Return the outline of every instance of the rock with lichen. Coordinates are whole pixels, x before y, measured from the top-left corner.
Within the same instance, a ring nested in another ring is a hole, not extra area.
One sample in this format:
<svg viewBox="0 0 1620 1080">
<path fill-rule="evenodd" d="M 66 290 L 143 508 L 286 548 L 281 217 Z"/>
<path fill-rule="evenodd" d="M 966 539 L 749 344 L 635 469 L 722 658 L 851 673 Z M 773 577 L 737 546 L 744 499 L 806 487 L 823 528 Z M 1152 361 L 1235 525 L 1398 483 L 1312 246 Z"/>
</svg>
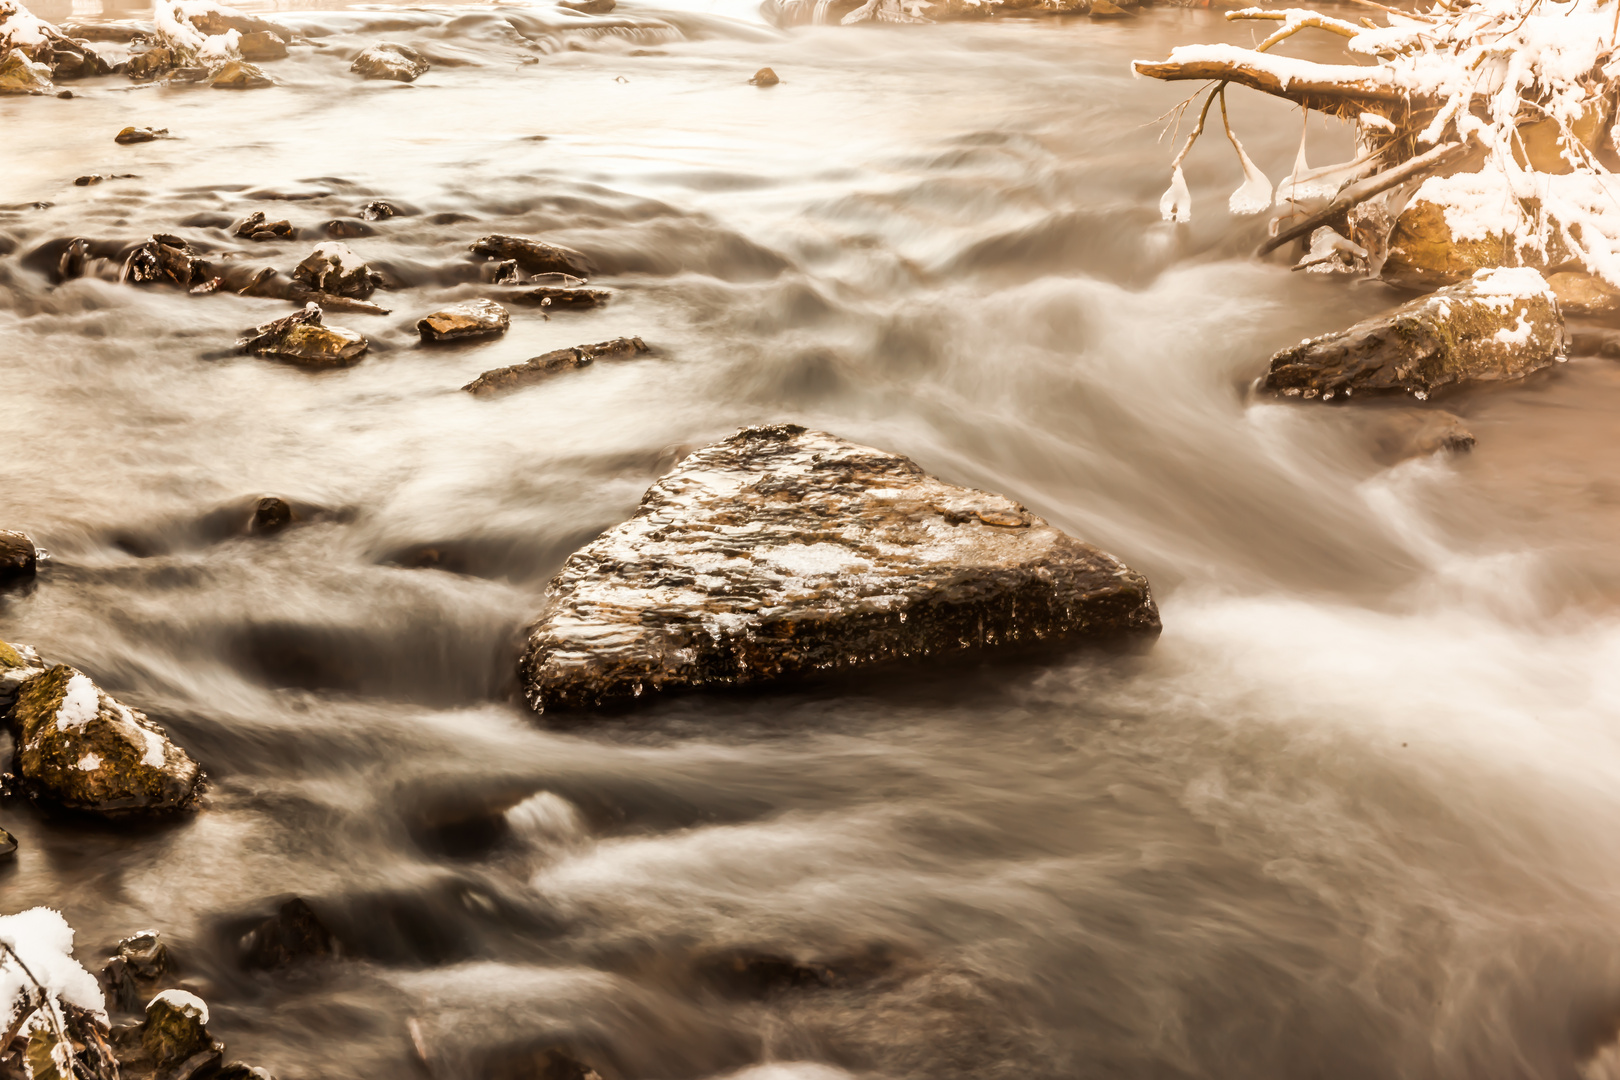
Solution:
<svg viewBox="0 0 1620 1080">
<path fill-rule="evenodd" d="M 274 80 L 264 71 L 246 60 L 234 59 L 227 62 L 212 75 L 209 84 L 212 88 L 238 90 L 269 87 L 274 85 Z"/>
<path fill-rule="evenodd" d="M 1329 400 L 1358 393 L 1405 392 L 1422 399 L 1443 388 L 1466 383 L 1515 380 L 1564 358 L 1564 325 L 1554 294 L 1537 271 L 1518 268 L 1479 271 L 1466 283 L 1445 288 L 1340 331 L 1307 340 L 1275 354 L 1262 381 L 1263 389 L 1287 396 Z"/>
<path fill-rule="evenodd" d="M 1065 534 L 1004 496 L 942 482 L 903 457 L 791 424 L 751 428 L 692 454 L 648 491 L 633 517 L 571 556 L 548 588 L 551 605 L 529 631 L 520 671 L 529 704 L 539 712 L 625 703 L 662 691 L 747 687 L 895 662 L 952 657 L 982 650 L 1157 634 L 1161 622 L 1146 579 L 1112 556 Z"/>
<path fill-rule="evenodd" d="M 358 362 L 370 345 L 363 335 L 345 328 L 324 325 L 322 309 L 311 301 L 301 311 L 254 328 L 236 344 L 238 349 L 259 355 L 268 356 L 309 367 L 346 367 Z"/>
<path fill-rule="evenodd" d="M 389 42 L 382 42 L 365 49 L 355 57 L 351 65 L 351 71 L 365 78 L 409 83 L 414 81 L 430 69 L 428 61 L 418 52 L 410 47 Z"/>
<path fill-rule="evenodd" d="M 199 764 L 143 713 L 115 700 L 78 669 L 59 664 L 24 681 L 6 717 L 14 740 L 13 768 L 24 790 L 39 803 L 107 816 L 163 813 L 193 808 L 203 774 Z"/>
</svg>

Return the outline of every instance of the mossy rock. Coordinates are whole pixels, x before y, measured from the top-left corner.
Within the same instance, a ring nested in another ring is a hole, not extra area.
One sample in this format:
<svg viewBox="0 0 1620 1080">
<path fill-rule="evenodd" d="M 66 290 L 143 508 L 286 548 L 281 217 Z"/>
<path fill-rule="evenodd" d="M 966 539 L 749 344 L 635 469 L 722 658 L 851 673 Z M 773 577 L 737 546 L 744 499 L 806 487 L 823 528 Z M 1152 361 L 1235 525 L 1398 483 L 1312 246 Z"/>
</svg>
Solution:
<svg viewBox="0 0 1620 1080">
<path fill-rule="evenodd" d="M 162 1070 L 172 1067 L 211 1047 L 214 1041 L 206 1030 L 208 1015 L 206 1004 L 185 991 L 168 990 L 153 998 L 147 1005 L 145 1022 L 141 1025 L 140 1042 L 149 1059 Z"/>
<path fill-rule="evenodd" d="M 1553 294 L 1537 272 L 1525 269 L 1482 271 L 1467 283 L 1443 289 L 1345 329 L 1305 341 L 1272 356 L 1263 389 L 1287 395 L 1327 400 L 1360 392 L 1408 392 L 1421 399 L 1442 388 L 1468 382 L 1492 382 L 1520 378 L 1563 358 L 1563 321 Z"/>
<path fill-rule="evenodd" d="M 163 813 L 192 808 L 202 776 L 201 766 L 142 713 L 113 699 L 75 668 L 58 664 L 24 683 L 8 716 L 15 742 L 14 767 L 25 789 L 36 801 L 63 808 L 111 816 Z"/>
</svg>

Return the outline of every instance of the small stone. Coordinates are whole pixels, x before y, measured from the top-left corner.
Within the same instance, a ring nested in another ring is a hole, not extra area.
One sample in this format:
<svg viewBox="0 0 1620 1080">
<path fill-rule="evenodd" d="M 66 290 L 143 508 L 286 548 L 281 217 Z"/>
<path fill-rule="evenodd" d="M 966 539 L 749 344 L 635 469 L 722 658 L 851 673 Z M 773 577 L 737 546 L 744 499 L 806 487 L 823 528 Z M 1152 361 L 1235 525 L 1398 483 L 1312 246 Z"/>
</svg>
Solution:
<svg viewBox="0 0 1620 1080">
<path fill-rule="evenodd" d="M 284 529 L 295 521 L 295 515 L 291 506 L 286 500 L 274 495 L 265 495 L 256 502 L 247 531 L 252 535 L 271 535 Z"/>
<path fill-rule="evenodd" d="M 115 136 L 115 143 L 126 145 L 148 142 L 169 137 L 169 131 L 165 128 L 160 129 L 136 127 L 131 126 L 123 129 Z"/>
<path fill-rule="evenodd" d="M 37 568 L 37 555 L 35 545 L 25 533 L 0 529 L 0 586 L 34 578 Z"/>
<path fill-rule="evenodd" d="M 475 254 L 498 260 L 513 260 L 523 269 L 531 273 L 558 272 L 580 277 L 588 277 L 592 269 L 589 258 L 575 249 L 525 237 L 494 234 L 476 239 L 469 248 Z"/>
<path fill-rule="evenodd" d="M 142 713 L 115 700 L 81 672 L 64 664 L 29 679 L 21 688 L 8 716 L 15 743 L 15 768 L 26 792 L 40 803 L 107 816 L 162 813 L 192 808 L 203 773 L 197 763 Z"/>
<path fill-rule="evenodd" d="M 288 54 L 287 42 L 279 35 L 267 29 L 243 35 L 238 44 L 238 51 L 243 59 L 251 61 L 267 61 L 285 58 Z"/>
<path fill-rule="evenodd" d="M 1548 276 L 1548 283 L 1558 300 L 1560 310 L 1567 316 L 1602 316 L 1620 313 L 1620 292 L 1596 275 L 1578 272 L 1560 272 Z"/>
<path fill-rule="evenodd" d="M 371 295 L 381 278 L 346 245 L 336 241 L 322 242 L 294 269 L 292 276 L 295 281 L 320 292 L 363 299 Z"/>
<path fill-rule="evenodd" d="M 212 88 L 240 90 L 274 86 L 274 80 L 258 67 L 244 60 L 231 60 L 221 67 L 209 82 Z"/>
<path fill-rule="evenodd" d="M 144 930 L 118 942 L 117 957 L 126 963 L 137 978 L 154 982 L 170 970 L 170 961 L 167 947 L 156 930 Z"/>
<path fill-rule="evenodd" d="M 376 230 L 362 221 L 350 219 L 335 219 L 326 223 L 322 228 L 326 235 L 335 239 L 342 239 L 361 238 L 376 235 Z"/>
<path fill-rule="evenodd" d="M 418 321 L 417 328 L 424 341 L 441 342 L 498 335 L 507 332 L 511 318 L 505 308 L 491 300 L 478 299 L 451 305 Z"/>
<path fill-rule="evenodd" d="M 156 234 L 133 251 L 126 259 L 120 272 L 120 280 L 135 283 L 172 283 L 187 289 L 207 278 L 201 258 L 181 237 L 165 234 Z"/>
<path fill-rule="evenodd" d="M 137 81 L 149 81 L 173 69 L 176 65 L 176 58 L 172 49 L 163 45 L 158 45 L 143 52 L 135 53 L 124 65 L 124 73 L 130 78 Z"/>
<path fill-rule="evenodd" d="M 419 52 L 406 46 L 388 42 L 384 42 L 369 47 L 356 56 L 351 65 L 351 71 L 369 79 L 388 80 L 407 83 L 413 82 L 430 69 L 430 64 Z"/>
<path fill-rule="evenodd" d="M 1394 311 L 1280 351 L 1271 360 L 1262 388 L 1289 396 L 1328 400 L 1361 392 L 1405 391 L 1422 399 L 1440 388 L 1467 382 L 1493 382 L 1519 378 L 1562 359 L 1564 327 L 1554 296 L 1538 272 L 1527 268 L 1483 270 L 1463 284 L 1447 287 L 1398 307 Z"/>
<path fill-rule="evenodd" d="M 13 835 L 8 832 L 4 828 L 0 828 L 0 857 L 8 857 L 14 854 L 18 846 L 17 842 Z"/>
<path fill-rule="evenodd" d="M 558 7 L 591 15 L 603 15 L 611 13 L 616 7 L 616 0 L 559 0 Z"/>
<path fill-rule="evenodd" d="M 1459 453 L 1471 451 L 1477 441 L 1466 427 L 1461 417 L 1444 410 L 1420 407 L 1396 410 L 1386 415 L 1374 417 L 1373 442 L 1373 456 L 1382 464 L 1393 465 L 1406 460 L 1443 453 Z"/>
<path fill-rule="evenodd" d="M 245 935 L 240 942 L 241 963 L 251 969 L 271 970 L 288 966 L 298 962 L 331 957 L 338 952 L 337 942 L 331 933 L 306 901 L 296 896 L 283 902 L 274 914 Z"/>
<path fill-rule="evenodd" d="M 77 177 L 74 182 L 76 186 L 90 186 L 101 183 L 105 178 L 98 174 L 91 174 L 83 176 Z"/>
<path fill-rule="evenodd" d="M 323 312 L 317 303 L 310 302 L 301 311 L 255 328 L 237 343 L 237 348 L 254 354 L 269 356 L 312 367 L 347 367 L 358 361 L 367 350 L 369 344 L 361 334 L 343 328 L 323 326 Z"/>
<path fill-rule="evenodd" d="M 521 283 L 523 275 L 515 260 L 487 261 L 479 267 L 480 279 L 483 283 L 508 285 Z"/>
<path fill-rule="evenodd" d="M 615 339 L 611 341 L 553 351 L 531 359 L 522 364 L 485 372 L 461 389 L 477 396 L 482 396 L 514 389 L 539 382 L 555 374 L 587 366 L 602 358 L 628 357 L 649 352 L 648 346 L 638 337 Z"/>
<path fill-rule="evenodd" d="M 983 649 L 1157 635 L 1161 622 L 1146 579 L 1110 555 L 1061 532 L 1004 496 L 944 483 L 908 459 L 790 424 L 751 428 L 688 456 L 645 494 L 634 516 L 571 556 L 546 590 L 552 603 L 530 631 L 519 674 L 529 703 L 536 711 L 633 704 L 661 691 L 751 687 L 897 662 L 958 657 Z"/>
<path fill-rule="evenodd" d="M 401 211 L 393 205 L 385 201 L 375 200 L 365 204 L 361 209 L 360 214 L 361 218 L 366 221 L 373 221 L 389 219 L 399 215 Z"/>
<path fill-rule="evenodd" d="M 760 68 L 749 81 L 750 84 L 763 87 L 776 85 L 781 81 L 774 71 L 769 67 Z"/>
<path fill-rule="evenodd" d="M 51 69 L 46 65 L 34 62 L 20 48 L 13 48 L 0 59 L 0 95 L 42 95 L 55 91 L 51 79 Z"/>
<path fill-rule="evenodd" d="M 263 211 L 254 211 L 246 217 L 233 223 L 230 227 L 230 234 L 260 242 L 269 240 L 292 239 L 296 237 L 296 231 L 288 220 L 268 221 Z"/>
<path fill-rule="evenodd" d="M 59 99 L 66 100 L 71 100 L 75 96 L 71 90 L 61 90 L 54 95 Z"/>
</svg>

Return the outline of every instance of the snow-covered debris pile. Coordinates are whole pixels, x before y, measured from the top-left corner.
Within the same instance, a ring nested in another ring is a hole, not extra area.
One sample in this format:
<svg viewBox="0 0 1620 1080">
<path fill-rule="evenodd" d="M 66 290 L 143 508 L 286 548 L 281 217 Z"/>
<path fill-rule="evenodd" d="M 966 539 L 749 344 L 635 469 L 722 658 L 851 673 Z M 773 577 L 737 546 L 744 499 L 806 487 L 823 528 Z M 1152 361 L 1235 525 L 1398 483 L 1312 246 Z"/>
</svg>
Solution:
<svg viewBox="0 0 1620 1080">
<path fill-rule="evenodd" d="M 49 78 L 70 79 L 107 74 L 111 67 L 84 42 L 73 40 L 52 24 L 36 16 L 17 0 L 0 0 L 0 56 L 6 56 L 14 50 L 21 52 L 28 61 L 45 66 Z"/>
<path fill-rule="evenodd" d="M 116 1065 L 106 1040 L 109 1020 L 102 1006 L 102 992 L 95 978 L 71 956 L 74 932 L 60 913 L 43 906 L 0 918 L 0 1026 L 25 1042 L 14 1070 L 6 1068 L 5 1074 L 71 1080 L 116 1074 Z M 10 1044 L 0 1048 L 0 1058 L 13 1051 Z"/>
<path fill-rule="evenodd" d="M 1620 73 L 1616 0 L 1453 0 L 1419 13 L 1383 9 L 1384 26 L 1364 18 L 1357 24 L 1306 10 L 1249 8 L 1227 13 L 1227 19 L 1278 22 L 1277 29 L 1252 49 L 1220 44 L 1178 47 L 1163 61 L 1136 61 L 1136 72 L 1159 79 L 1212 81 L 1191 133 L 1172 163 L 1172 181 L 1160 207 L 1168 220 L 1188 221 L 1192 200 L 1180 166 L 1218 102 L 1224 126 L 1226 87 L 1240 84 L 1354 124 L 1358 151 L 1350 162 L 1310 170 L 1303 139 L 1294 169 L 1275 189 L 1247 158 L 1230 126 L 1225 129 L 1244 165 L 1245 180 L 1230 202 L 1233 213 L 1254 213 L 1277 207 L 1265 251 L 1328 226 L 1369 252 L 1369 269 L 1382 267 L 1387 243 L 1408 248 L 1394 263 L 1410 284 L 1431 285 L 1464 280 L 1483 265 L 1580 266 L 1620 286 L 1620 185 L 1615 176 L 1615 92 Z M 1271 54 L 1272 47 L 1306 29 L 1342 36 L 1351 63 L 1335 66 Z M 1452 249 L 1477 240 L 1479 250 L 1453 265 L 1432 269 L 1411 245 Z M 1403 240 L 1401 217 L 1423 202 L 1430 221 L 1410 223 Z"/>
<path fill-rule="evenodd" d="M 179 58 L 215 67 L 240 56 L 242 36 L 269 32 L 286 41 L 294 36 L 289 29 L 276 23 L 223 6 L 211 0 L 155 0 L 153 10 L 154 23 L 161 41 Z"/>
</svg>

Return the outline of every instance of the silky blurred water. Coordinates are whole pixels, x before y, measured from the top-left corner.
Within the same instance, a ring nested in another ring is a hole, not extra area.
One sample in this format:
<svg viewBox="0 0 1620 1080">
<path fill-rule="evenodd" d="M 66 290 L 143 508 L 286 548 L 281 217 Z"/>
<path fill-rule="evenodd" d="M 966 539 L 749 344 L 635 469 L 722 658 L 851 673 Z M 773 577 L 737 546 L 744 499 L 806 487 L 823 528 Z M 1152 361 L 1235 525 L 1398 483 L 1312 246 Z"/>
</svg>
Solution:
<svg viewBox="0 0 1620 1080">
<path fill-rule="evenodd" d="M 0 528 L 26 529 L 51 556 L 32 588 L 0 595 L 0 635 L 74 664 L 163 722 L 214 778 L 203 813 L 133 832 L 51 819 L 16 801 L 0 807 L 22 850 L 0 876 L 4 911 L 50 903 L 69 916 L 87 965 L 139 928 L 161 929 L 231 1052 L 288 1079 L 392 1076 L 417 1068 L 411 1025 L 437 1076 L 488 1076 L 500 1048 L 566 1044 L 613 1078 L 1568 1077 L 1620 1026 L 1620 457 L 1610 452 L 1620 364 L 1580 358 L 1518 384 L 1443 398 L 1480 440 L 1472 454 L 1384 464 L 1369 426 L 1415 402 L 1303 407 L 1255 399 L 1248 388 L 1274 349 L 1391 306 L 1399 297 L 1250 260 L 1262 226 L 1224 212 L 1240 167 L 1215 132 L 1189 158 L 1195 222 L 1176 229 L 1156 213 L 1174 143 L 1154 121 L 1191 89 L 1131 79 L 1127 61 L 1191 41 L 1253 39 L 1212 11 L 1154 10 L 1137 19 L 775 30 L 747 4 L 625 5 L 606 19 L 523 5 L 272 12 L 315 42 L 268 66 L 279 86 L 247 93 L 93 80 L 71 100 L 0 98 Z M 752 422 L 795 421 L 912 457 L 938 476 L 1004 493 L 1150 576 L 1166 627 L 1152 650 L 986 662 L 747 697 L 689 696 L 564 732 L 541 725 L 513 697 L 518 637 L 566 554 L 623 517 L 679 455 Z M 242 329 L 290 311 L 283 302 L 77 280 L 53 287 L 31 252 L 69 236 L 133 242 L 159 231 L 292 268 L 328 221 L 381 197 L 406 210 L 349 245 L 409 286 L 376 296 L 393 314 L 327 316 L 374 341 L 358 367 L 319 375 L 230 352 Z M 542 236 L 591 253 L 615 301 L 585 314 L 520 308 L 500 341 L 423 350 L 413 321 L 479 286 L 447 284 L 473 237 L 496 231 Z M 240 971 L 231 933 L 290 893 L 305 896 L 350 944 L 344 960 L 281 976 Z M 884 956 L 871 977 L 753 1000 L 704 977 L 714 956 L 736 948 L 808 960 Z M 495 400 L 457 390 L 482 370 L 614 335 L 641 335 L 656 356 L 588 368 Z M 1232 92 L 1233 126 L 1274 181 L 1293 163 L 1299 113 Z M 411 87 L 359 82 L 347 58 L 379 38 L 418 46 L 436 66 Z M 208 528 L 266 492 L 294 499 L 313 519 L 271 538 Z M 239 246 L 217 225 L 257 209 L 292 220 L 304 239 Z M 391 560 L 418 544 L 454 552 L 456 570 L 402 568 Z M 127 123 L 170 128 L 176 139 L 123 148 L 111 136 Z M 1313 164 L 1349 153 L 1348 139 L 1313 120 Z M 745 81 L 767 63 L 784 81 L 766 90 Z M 137 175 L 76 188 L 83 173 Z"/>
</svg>

